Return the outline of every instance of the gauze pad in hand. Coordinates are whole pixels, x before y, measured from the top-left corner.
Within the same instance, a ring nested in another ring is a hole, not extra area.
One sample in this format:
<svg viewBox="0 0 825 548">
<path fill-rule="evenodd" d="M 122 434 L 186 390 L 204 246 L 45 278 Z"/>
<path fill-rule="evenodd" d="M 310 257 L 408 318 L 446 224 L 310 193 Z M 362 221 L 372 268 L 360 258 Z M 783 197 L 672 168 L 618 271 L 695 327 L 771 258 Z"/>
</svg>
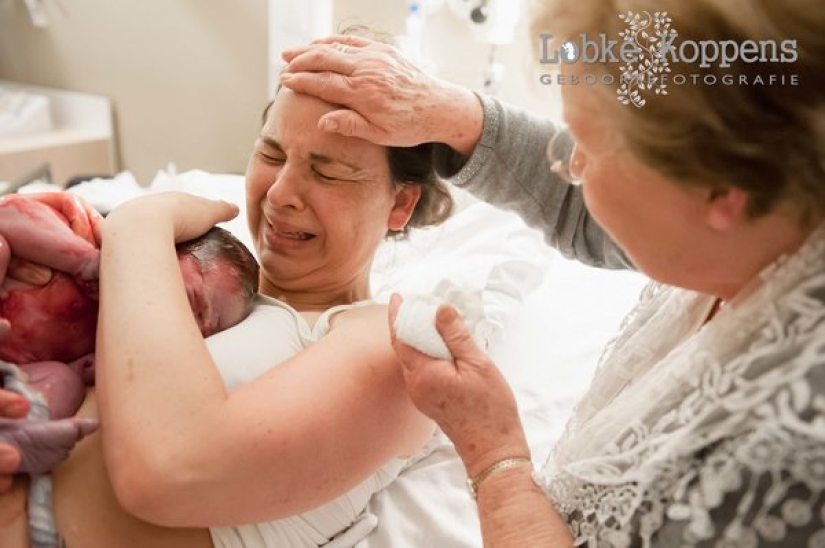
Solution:
<svg viewBox="0 0 825 548">
<path fill-rule="evenodd" d="M 484 318 L 482 291 L 466 291 L 449 281 L 444 279 L 430 294 L 402 293 L 403 300 L 394 324 L 396 335 L 400 340 L 421 352 L 439 359 L 452 360 L 452 355 L 435 327 L 435 318 L 438 307 L 443 303 L 448 303 L 458 310 L 465 325 L 483 349 L 486 345 L 485 331 L 487 327 Z"/>
</svg>

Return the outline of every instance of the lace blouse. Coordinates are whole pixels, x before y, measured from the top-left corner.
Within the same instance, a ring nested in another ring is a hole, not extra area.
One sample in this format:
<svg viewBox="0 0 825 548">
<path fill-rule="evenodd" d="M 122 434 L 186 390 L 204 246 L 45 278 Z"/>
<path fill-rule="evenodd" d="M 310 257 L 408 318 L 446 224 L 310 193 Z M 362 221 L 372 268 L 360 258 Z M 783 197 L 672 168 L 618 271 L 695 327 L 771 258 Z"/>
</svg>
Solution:
<svg viewBox="0 0 825 548">
<path fill-rule="evenodd" d="M 709 324 L 703 324 L 715 298 L 651 283 L 603 356 L 593 382 L 539 476 L 545 491 L 568 521 L 577 543 L 602 547 L 659 546 L 740 547 L 774 546 L 825 547 L 825 283 L 825 226 L 815 232 L 795 255 L 778 260 L 744 291 L 745 295 L 725 305 Z"/>
</svg>

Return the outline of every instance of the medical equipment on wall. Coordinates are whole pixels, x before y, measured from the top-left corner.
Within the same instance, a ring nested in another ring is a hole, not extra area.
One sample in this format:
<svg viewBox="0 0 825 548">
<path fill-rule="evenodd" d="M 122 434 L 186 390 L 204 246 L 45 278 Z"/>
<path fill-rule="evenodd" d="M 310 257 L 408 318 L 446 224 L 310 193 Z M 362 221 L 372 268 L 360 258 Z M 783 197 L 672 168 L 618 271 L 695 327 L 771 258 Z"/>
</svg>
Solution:
<svg viewBox="0 0 825 548">
<path fill-rule="evenodd" d="M 451 14 L 468 25 L 475 42 L 489 46 L 489 52 L 483 79 L 485 93 L 494 93 L 504 74 L 504 66 L 497 58 L 499 46 L 512 43 L 515 39 L 516 29 L 522 13 L 524 0 L 408 0 L 405 24 L 405 32 L 399 42 L 399 46 L 407 55 L 426 68 L 429 64 L 423 56 L 426 19 L 447 5 Z"/>
<path fill-rule="evenodd" d="M 496 46 L 508 44 L 514 41 L 516 28 L 522 12 L 522 0 L 447 0 L 448 5 L 453 13 L 469 25 L 474 38 L 477 42 Z"/>
<path fill-rule="evenodd" d="M 484 75 L 484 92 L 494 94 L 504 74 L 504 64 L 498 61 L 497 56 L 499 46 L 512 43 L 515 38 L 516 28 L 520 19 L 523 6 L 522 0 L 447 0 L 450 10 L 469 26 L 475 40 L 480 43 L 489 45 L 489 54 Z"/>
<path fill-rule="evenodd" d="M 441 9 L 445 0 L 407 0 L 406 5 L 405 33 L 398 37 L 398 47 L 409 57 L 425 69 L 431 64 L 424 54 L 425 22 L 427 17 Z"/>
</svg>

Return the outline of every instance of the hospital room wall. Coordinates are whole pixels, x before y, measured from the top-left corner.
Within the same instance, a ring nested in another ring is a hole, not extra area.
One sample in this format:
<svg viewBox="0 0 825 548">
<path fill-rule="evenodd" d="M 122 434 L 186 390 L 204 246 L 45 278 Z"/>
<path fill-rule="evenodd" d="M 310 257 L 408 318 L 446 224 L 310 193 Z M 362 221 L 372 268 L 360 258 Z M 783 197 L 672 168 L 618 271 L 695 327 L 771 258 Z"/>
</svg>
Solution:
<svg viewBox="0 0 825 548">
<path fill-rule="evenodd" d="M 484 75 L 490 53 L 490 45 L 477 42 L 470 24 L 453 13 L 446 4 L 451 0 L 446 0 L 445 5 L 423 17 L 422 55 L 424 62 L 433 73 L 445 79 L 478 91 L 484 91 Z M 560 103 L 557 89 L 539 83 L 539 71 L 532 51 L 538 38 L 531 35 L 528 16 L 525 9 L 515 30 L 513 43 L 497 46 L 496 60 L 504 66 L 504 72 L 494 94 L 505 102 L 526 108 L 537 113 L 556 118 L 560 117 Z M 404 35 L 407 0 L 334 0 L 333 18 L 337 25 L 360 24 L 398 35 Z M 509 2 L 521 2 L 528 5 L 527 0 L 505 0 Z"/>
<path fill-rule="evenodd" d="M 0 0 L 0 79 L 103 95 L 113 99 L 118 168 L 131 171 L 141 184 L 148 184 L 157 170 L 174 161 L 178 170 L 201 169 L 212 172 L 242 172 L 258 127 L 259 117 L 281 65 L 268 33 L 280 32 L 295 11 L 294 0 L 177 0 L 171 3 L 160 0 L 100 0 L 42 1 L 49 27 L 34 28 L 22 0 Z M 480 91 L 490 46 L 475 41 L 469 25 L 444 7 L 425 18 L 423 57 L 438 76 Z M 507 67 L 496 94 L 503 100 L 542 113 L 556 115 L 559 107 L 553 90 L 540 86 L 532 61 L 530 37 L 523 17 L 513 43 L 498 47 L 499 60 Z M 331 27 L 357 23 L 403 35 L 407 0 L 311 0 L 320 6 L 331 2 Z M 307 39 L 298 32 L 284 34 L 284 42 L 294 41 L 292 35 Z"/>
<path fill-rule="evenodd" d="M 259 128 L 260 115 L 267 98 L 267 0 L 174 0 L 70 0 L 42 2 L 49 27 L 34 28 L 23 0 L 0 0 L 0 79 L 102 95 L 112 98 L 117 138 L 118 168 L 131 170 L 142 185 L 150 183 L 155 172 L 173 161 L 179 171 L 196 168 L 214 172 L 242 172 Z"/>
</svg>

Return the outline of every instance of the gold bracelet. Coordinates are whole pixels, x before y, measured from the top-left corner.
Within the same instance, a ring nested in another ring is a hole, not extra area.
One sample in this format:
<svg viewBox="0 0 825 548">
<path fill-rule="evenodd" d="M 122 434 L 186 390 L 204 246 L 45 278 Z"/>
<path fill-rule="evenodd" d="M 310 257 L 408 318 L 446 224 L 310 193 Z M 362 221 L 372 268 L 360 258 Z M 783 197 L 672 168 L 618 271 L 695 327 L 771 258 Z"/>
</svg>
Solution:
<svg viewBox="0 0 825 548">
<path fill-rule="evenodd" d="M 482 482 L 490 476 L 500 471 L 526 464 L 532 465 L 531 459 L 527 457 L 510 457 L 498 461 L 489 466 L 473 477 L 467 478 L 467 486 L 473 499 L 477 498 L 478 489 Z"/>
</svg>

